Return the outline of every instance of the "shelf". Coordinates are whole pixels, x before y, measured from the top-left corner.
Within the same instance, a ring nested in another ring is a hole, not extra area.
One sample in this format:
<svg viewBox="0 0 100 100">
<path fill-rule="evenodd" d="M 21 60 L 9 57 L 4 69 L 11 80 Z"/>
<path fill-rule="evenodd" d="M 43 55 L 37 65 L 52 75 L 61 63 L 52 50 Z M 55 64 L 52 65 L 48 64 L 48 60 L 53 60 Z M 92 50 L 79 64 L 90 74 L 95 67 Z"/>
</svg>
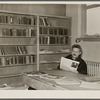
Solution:
<svg viewBox="0 0 100 100">
<path fill-rule="evenodd" d="M 26 56 L 35 55 L 37 54 L 9 54 L 5 55 L 0 55 L 0 57 L 6 57 L 19 56 Z"/>
<path fill-rule="evenodd" d="M 21 26 L 26 28 L 27 27 L 36 27 L 38 25 L 32 25 L 20 24 L 14 24 L 4 23 L 0 23 L 0 25 L 9 26 L 17 27 L 15 26 L 19 27 L 17 26 L 21 27 Z"/>
<path fill-rule="evenodd" d="M 41 55 L 52 55 L 63 54 L 69 54 L 71 52 L 54 52 L 52 53 L 38 53 Z"/>
<path fill-rule="evenodd" d="M 27 45 L 23 44 L 0 44 L 0 46 L 36 46 L 36 44 L 32 45 L 28 45 L 27 43 Z"/>
<path fill-rule="evenodd" d="M 20 73 L 18 73 L 16 74 L 7 75 L 3 76 L 0 76 L 0 80 L 2 78 L 14 77 L 18 76 L 22 76 L 24 74 Z"/>
<path fill-rule="evenodd" d="M 48 61 L 42 61 L 44 62 L 39 62 L 39 64 L 59 64 L 61 62 L 59 61 L 50 61 L 52 62 Z"/>
<path fill-rule="evenodd" d="M 76 42 L 87 41 L 92 41 L 90 42 L 95 41 L 100 41 L 100 37 L 85 37 L 87 38 L 83 37 L 85 38 L 78 38 L 77 37 Z"/>
<path fill-rule="evenodd" d="M 69 44 L 67 44 L 40 44 L 40 46 L 65 46 Z"/>
<path fill-rule="evenodd" d="M 25 66 L 32 65 L 36 65 L 36 63 L 32 63 L 34 64 L 22 64 L 10 65 L 2 65 L 4 66 L 0 65 L 0 68 L 10 67 L 19 66 Z"/>
<path fill-rule="evenodd" d="M 55 35 L 45 34 L 39 34 L 39 36 L 45 36 L 43 35 L 48 36 L 50 36 L 59 37 L 57 36 L 62 37 L 72 37 L 68 35 L 57 35 L 59 34 Z"/>
<path fill-rule="evenodd" d="M 36 36 L 0 36 L 0 38 L 36 38 Z"/>
<path fill-rule="evenodd" d="M 68 17 L 62 16 L 58 16 L 52 15 L 54 16 L 50 15 L 40 15 L 40 17 L 44 17 L 57 18 L 65 19 L 67 18 L 71 18 L 69 15 Z"/>
<path fill-rule="evenodd" d="M 39 25 L 39 27 L 43 27 L 50 28 L 68 28 L 65 26 L 49 26 Z"/>
</svg>

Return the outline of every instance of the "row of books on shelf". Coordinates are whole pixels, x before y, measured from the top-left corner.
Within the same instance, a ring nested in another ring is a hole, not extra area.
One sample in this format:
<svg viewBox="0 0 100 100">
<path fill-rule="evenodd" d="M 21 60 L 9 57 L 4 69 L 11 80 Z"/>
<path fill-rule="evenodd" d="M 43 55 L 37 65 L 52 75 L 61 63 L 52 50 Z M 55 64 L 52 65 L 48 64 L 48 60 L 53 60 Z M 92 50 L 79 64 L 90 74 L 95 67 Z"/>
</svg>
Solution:
<svg viewBox="0 0 100 100">
<path fill-rule="evenodd" d="M 40 27 L 40 32 L 38 33 L 42 34 L 55 35 L 68 35 L 68 29 L 62 28 L 48 28 Z"/>
<path fill-rule="evenodd" d="M 37 21 L 37 17 L 35 16 L 24 16 L 26 15 L 20 16 L 16 14 L 17 15 L 9 15 L 11 14 L 7 15 L 2 15 L 4 14 L 0 15 L 0 23 L 6 23 L 13 24 L 17 24 L 32 25 L 36 25 Z M 63 20 L 65 19 L 61 20 L 63 19 L 54 18 L 44 17 L 40 17 L 39 20 L 39 25 L 44 26 L 67 26 L 65 25 L 69 26 L 70 24 L 69 21 L 70 23 L 70 19 L 67 19 Z M 69 25 L 68 24 L 69 22 Z"/>
<path fill-rule="evenodd" d="M 40 17 L 39 20 L 39 25 L 46 26 L 50 26 L 50 23 L 47 17 Z"/>
<path fill-rule="evenodd" d="M 42 44 L 68 44 L 69 38 L 67 37 L 63 37 L 57 36 L 59 37 L 47 36 L 40 36 L 39 39 L 39 43 Z"/>
<path fill-rule="evenodd" d="M 2 28 L 1 30 L 0 28 L 1 33 L 0 31 L 1 36 L 35 36 L 36 34 L 36 30 L 34 29 L 13 29 L 15 28 L 10 29 L 6 28 Z"/>
<path fill-rule="evenodd" d="M 35 55 L 30 55 L 26 56 L 20 56 L 6 57 L 0 57 L 0 65 L 3 66 L 10 65 L 14 65 L 27 64 L 31 64 L 35 63 Z"/>
<path fill-rule="evenodd" d="M 21 24 L 32 25 L 36 25 L 36 18 L 35 17 L 31 17 L 23 16 L 25 17 L 21 16 L 19 16 L 15 15 L 17 16 L 4 15 L 0 15 L 0 23 L 4 23 L 15 24 Z"/>
<path fill-rule="evenodd" d="M 71 24 L 71 19 L 69 18 L 63 18 L 65 19 L 59 18 L 47 17 L 41 16 L 39 19 L 39 25 L 42 26 L 56 26 L 67 27 L 65 26 L 69 27 Z"/>
<path fill-rule="evenodd" d="M 1 47 L 0 48 L 0 55 L 4 55 L 15 54 L 27 54 L 28 52 L 27 47 L 25 46 L 3 46 Z"/>
</svg>

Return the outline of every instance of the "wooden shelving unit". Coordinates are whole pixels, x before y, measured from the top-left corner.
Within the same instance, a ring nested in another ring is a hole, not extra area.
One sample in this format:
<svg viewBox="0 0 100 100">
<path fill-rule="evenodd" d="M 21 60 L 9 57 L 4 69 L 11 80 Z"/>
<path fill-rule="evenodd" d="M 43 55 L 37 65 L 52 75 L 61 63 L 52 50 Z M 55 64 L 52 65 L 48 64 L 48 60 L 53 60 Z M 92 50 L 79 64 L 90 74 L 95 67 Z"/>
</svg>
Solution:
<svg viewBox="0 0 100 100">
<path fill-rule="evenodd" d="M 39 24 L 38 22 L 39 30 L 39 63 L 40 61 L 39 66 L 39 70 L 50 70 L 54 68 L 55 69 L 59 65 L 61 56 L 67 56 L 70 52 L 71 36 L 71 19 L 70 17 L 66 18 L 68 17 L 52 16 L 45 16 L 40 15 L 39 18 Z M 63 51 L 60 50 L 67 50 L 67 52 Z"/>
<path fill-rule="evenodd" d="M 37 17 L 36 15 L 24 14 L 19 13 L 5 12 L 0 12 L 0 72 L 1 70 L 0 77 L 1 80 L 0 84 L 6 83 L 11 84 L 15 84 L 16 80 L 18 80 L 18 83 L 23 83 L 22 76 L 24 72 L 29 72 L 36 71 L 37 69 L 37 42 L 36 44 L 37 38 Z M 4 81 L 3 79 L 4 77 Z M 11 81 L 8 81 L 9 80 Z"/>
<path fill-rule="evenodd" d="M 66 56 L 70 53 L 71 35 L 71 19 L 70 17 L 66 18 L 67 17 L 53 16 L 36 15 L 24 14 L 8 12 L 0 12 L 0 72 L 1 70 L 0 76 L 3 77 L 9 76 L 10 80 L 17 80 L 11 78 L 11 76 L 16 75 L 17 79 L 19 75 L 19 74 L 22 75 L 26 72 L 30 72 L 42 70 L 52 70 L 50 69 L 55 68 L 59 65 L 61 56 Z M 47 52 L 41 53 L 41 50 L 47 51 L 49 52 Z M 19 78 L 18 80 L 22 81 L 22 77 L 20 76 L 20 80 Z M 7 81 L 5 80 L 0 83 L 5 82 Z M 52 51 L 51 54 L 49 51 Z M 11 81 L 7 82 L 10 83 L 10 82 Z"/>
</svg>

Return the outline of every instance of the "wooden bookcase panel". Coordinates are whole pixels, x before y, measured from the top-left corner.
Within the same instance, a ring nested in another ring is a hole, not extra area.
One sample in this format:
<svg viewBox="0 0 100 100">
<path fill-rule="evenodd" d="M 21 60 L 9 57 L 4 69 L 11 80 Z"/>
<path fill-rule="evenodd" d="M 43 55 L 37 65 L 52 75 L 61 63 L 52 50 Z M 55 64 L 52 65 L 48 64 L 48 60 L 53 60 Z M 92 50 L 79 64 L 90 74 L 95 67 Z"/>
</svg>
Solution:
<svg viewBox="0 0 100 100">
<path fill-rule="evenodd" d="M 36 69 L 36 65 L 30 65 L 28 66 L 17 66 L 13 67 L 15 66 L 9 67 L 0 68 L 0 76 L 5 76 L 3 75 L 8 76 L 13 74 L 17 75 L 15 74 L 22 74 L 26 72 L 30 72 L 38 70 Z"/>
<path fill-rule="evenodd" d="M 1 76 L 0 79 L 0 85 L 5 84 L 5 83 L 10 86 L 16 86 L 14 87 L 18 86 L 16 87 L 20 86 L 24 86 L 23 77 L 22 75 L 16 75 L 14 76 L 7 76 L 9 77 Z"/>
<path fill-rule="evenodd" d="M 56 55 L 41 55 L 40 58 L 40 62 L 43 61 L 60 61 L 60 60 L 62 56 L 65 57 L 69 54 L 58 54 Z"/>
<path fill-rule="evenodd" d="M 62 56 L 65 57 L 70 53 L 71 37 L 71 18 L 69 17 L 70 18 L 55 16 L 39 16 L 39 52 L 40 50 L 39 55 L 39 59 L 40 65 L 39 69 L 42 70 L 52 70 L 50 69 L 55 68 L 57 69 L 58 64 L 59 66 L 60 60 Z"/>
<path fill-rule="evenodd" d="M 47 70 L 57 69 L 57 66 L 60 64 L 56 63 L 53 63 L 49 64 L 40 64 L 40 69 L 38 70 L 42 71 Z"/>
<path fill-rule="evenodd" d="M 23 84 L 23 79 L 22 75 L 17 75 L 19 74 L 23 74 L 25 72 L 29 72 L 36 71 L 37 69 L 37 15 L 23 14 L 7 12 L 0 12 L 0 77 L 1 75 L 0 80 L 1 81 L 0 84 L 2 84 L 6 83 L 8 85 L 19 85 Z M 34 57 L 34 64 L 33 61 L 33 55 Z M 16 76 L 13 76 L 14 75 Z"/>
</svg>

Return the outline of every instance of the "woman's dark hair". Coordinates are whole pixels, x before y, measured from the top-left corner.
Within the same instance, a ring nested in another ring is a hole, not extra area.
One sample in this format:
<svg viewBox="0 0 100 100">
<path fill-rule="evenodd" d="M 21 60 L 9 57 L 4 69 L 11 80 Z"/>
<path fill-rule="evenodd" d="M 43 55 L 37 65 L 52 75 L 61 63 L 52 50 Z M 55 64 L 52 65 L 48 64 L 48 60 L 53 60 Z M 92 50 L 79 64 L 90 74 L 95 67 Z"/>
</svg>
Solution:
<svg viewBox="0 0 100 100">
<path fill-rule="evenodd" d="M 72 50 L 74 48 L 78 48 L 80 50 L 81 54 L 79 56 L 81 57 L 83 53 L 81 46 L 79 44 L 76 44 L 72 45 Z"/>
</svg>

